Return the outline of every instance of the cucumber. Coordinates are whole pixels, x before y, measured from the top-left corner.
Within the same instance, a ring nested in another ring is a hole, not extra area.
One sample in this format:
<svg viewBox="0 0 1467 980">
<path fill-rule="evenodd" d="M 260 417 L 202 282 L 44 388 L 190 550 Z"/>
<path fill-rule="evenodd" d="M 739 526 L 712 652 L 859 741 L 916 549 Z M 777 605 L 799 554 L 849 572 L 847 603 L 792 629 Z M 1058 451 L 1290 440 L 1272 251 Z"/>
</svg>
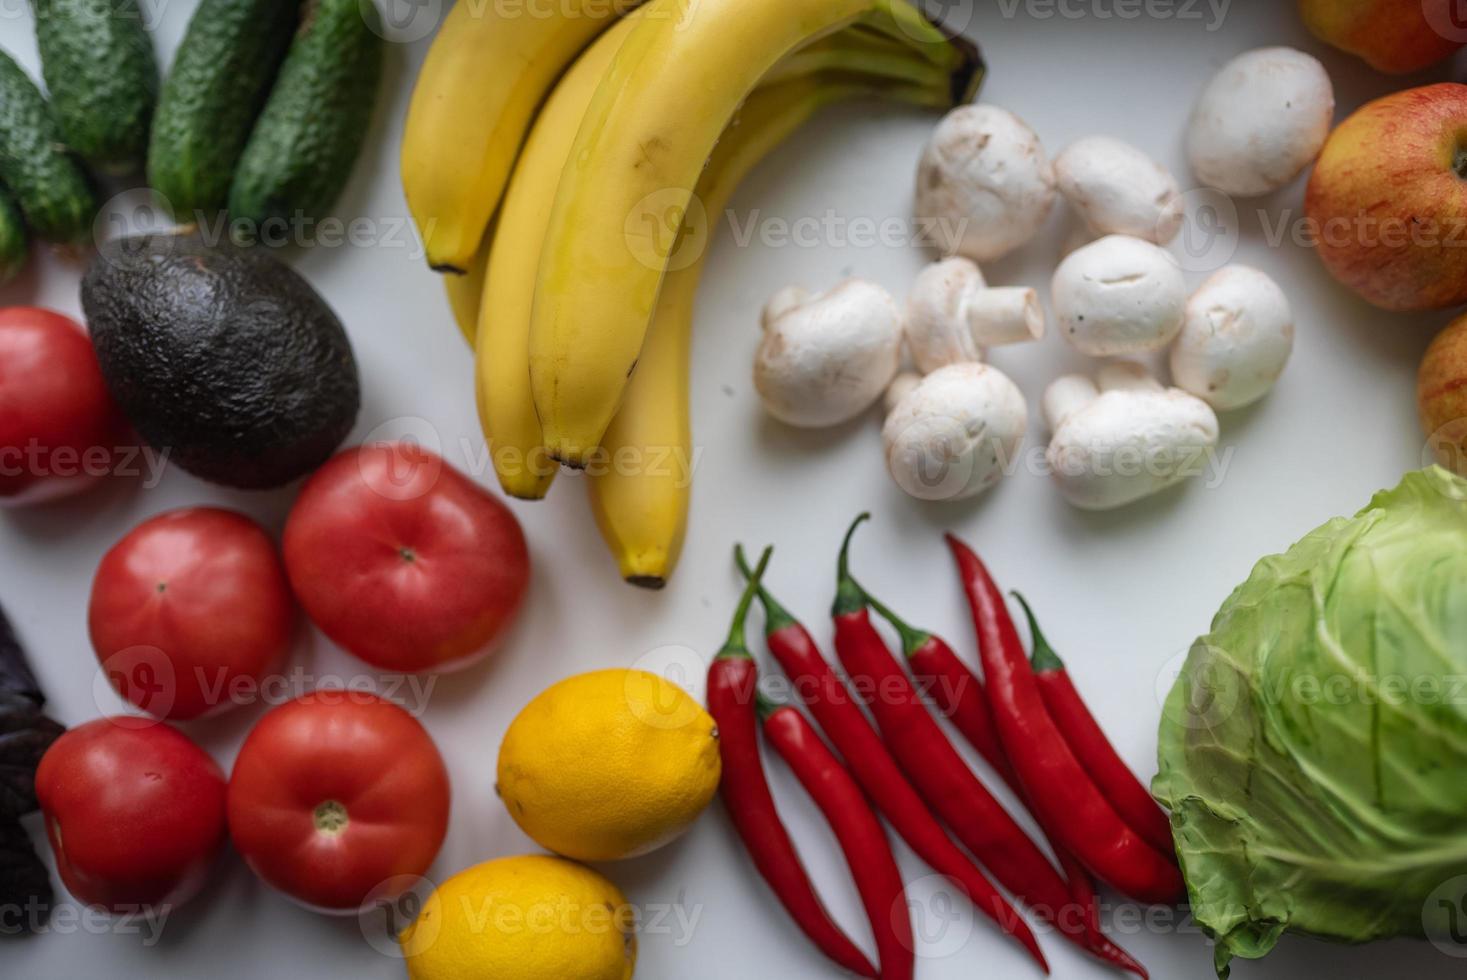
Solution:
<svg viewBox="0 0 1467 980">
<path fill-rule="evenodd" d="M 64 146 L 60 131 L 41 92 L 13 59 L 0 51 L 0 179 L 14 195 L 31 232 L 45 240 L 68 245 L 88 239 L 97 205 L 94 193 L 80 164 Z"/>
<path fill-rule="evenodd" d="M 21 212 L 14 198 L 4 187 L 0 185 L 0 285 L 15 277 L 24 267 L 28 259 L 28 237 Z"/>
<path fill-rule="evenodd" d="M 149 183 L 180 220 L 193 220 L 226 207 L 234 170 L 292 39 L 297 20 L 299 0 L 204 0 L 193 14 L 161 92 L 153 120 L 147 158 L 147 174 Z"/>
<path fill-rule="evenodd" d="M 233 227 L 248 225 L 258 234 L 267 221 L 309 219 L 328 213 L 343 189 L 366 135 L 381 76 L 384 44 L 381 23 L 374 4 L 360 0 L 315 0 L 307 10 L 303 25 L 292 44 L 267 101 L 238 163 L 228 202 Z"/>
<path fill-rule="evenodd" d="M 140 170 L 145 156 L 150 121 L 158 91 L 158 71 L 152 43 L 136 0 L 32 0 L 43 75 L 63 138 L 74 151 L 105 174 L 129 174 Z"/>
</svg>

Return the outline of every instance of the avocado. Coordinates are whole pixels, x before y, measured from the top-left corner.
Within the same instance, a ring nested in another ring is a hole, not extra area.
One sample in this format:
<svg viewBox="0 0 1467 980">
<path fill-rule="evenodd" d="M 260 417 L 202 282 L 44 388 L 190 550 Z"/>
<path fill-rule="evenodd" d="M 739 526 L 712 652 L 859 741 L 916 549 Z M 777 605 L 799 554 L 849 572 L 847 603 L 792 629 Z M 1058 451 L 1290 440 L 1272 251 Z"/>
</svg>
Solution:
<svg viewBox="0 0 1467 980">
<path fill-rule="evenodd" d="M 361 402 L 357 368 L 348 337 L 335 313 L 303 278 L 265 250 L 207 241 L 196 230 L 122 237 L 103 244 L 83 279 L 80 296 L 103 375 L 115 399 L 143 438 L 184 470 L 212 482 L 250 490 L 277 487 L 312 471 L 334 453 L 353 425 Z"/>
</svg>

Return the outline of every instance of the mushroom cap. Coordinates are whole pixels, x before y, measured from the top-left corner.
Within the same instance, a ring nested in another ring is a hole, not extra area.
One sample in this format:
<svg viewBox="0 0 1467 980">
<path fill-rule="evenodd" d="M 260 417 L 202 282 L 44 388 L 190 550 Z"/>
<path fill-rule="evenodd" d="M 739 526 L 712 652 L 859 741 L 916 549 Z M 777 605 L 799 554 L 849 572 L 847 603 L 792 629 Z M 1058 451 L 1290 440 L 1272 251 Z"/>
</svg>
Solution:
<svg viewBox="0 0 1467 980">
<path fill-rule="evenodd" d="M 1220 434 L 1216 416 L 1206 403 L 1179 389 L 1122 388 L 1102 392 L 1087 405 L 1069 414 L 1053 435 L 1046 452 L 1046 460 L 1061 494 L 1076 508 L 1095 510 L 1115 508 L 1139 500 L 1205 470 L 1210 453 Z"/>
<path fill-rule="evenodd" d="M 1194 174 L 1204 184 L 1231 195 L 1249 197 L 1270 193 L 1290 183 L 1320 152 L 1330 131 L 1335 103 L 1331 81 L 1323 65 L 1311 55 L 1286 47 L 1270 47 L 1245 52 L 1226 64 L 1206 85 L 1192 111 L 1187 131 L 1187 150 Z"/>
<path fill-rule="evenodd" d="M 1238 408 L 1265 396 L 1282 373 L 1292 352 L 1294 337 L 1293 311 L 1282 289 L 1267 274 L 1248 266 L 1230 265 L 1214 273 L 1187 302 L 1184 326 L 1172 348 L 1170 358 L 1173 380 L 1178 386 L 1204 400 L 1219 410 Z"/>
<path fill-rule="evenodd" d="M 1035 236 L 1051 210 L 1055 197 L 1054 173 L 1039 139 L 1033 130 L 1014 114 L 990 104 L 958 106 L 941 120 L 922 153 L 918 169 L 915 205 L 918 219 L 953 223 L 943 228 L 955 238 L 949 244 L 958 253 L 980 263 L 996 259 L 1026 244 Z"/>
<path fill-rule="evenodd" d="M 810 301 L 812 293 L 798 284 L 781 288 L 768 299 L 761 310 L 760 322 L 762 329 L 768 329 L 769 325 L 786 311 Z"/>
<path fill-rule="evenodd" d="M 903 319 L 896 301 L 884 288 L 865 280 L 849 279 L 824 292 L 789 305 L 767 321 L 755 357 L 754 382 L 767 412 L 782 421 L 798 427 L 824 427 L 840 424 L 861 414 L 879 399 L 899 369 Z"/>
<path fill-rule="evenodd" d="M 905 327 L 908 349 L 919 372 L 928 373 L 952 363 L 982 361 L 985 352 L 975 341 L 967 319 L 967 304 L 973 292 L 986 287 L 985 280 L 978 266 L 966 257 L 952 257 L 930 264 L 919 273 L 908 296 Z"/>
<path fill-rule="evenodd" d="M 959 363 L 937 369 L 904 395 L 885 420 L 883 434 L 888 469 L 897 484 L 909 495 L 923 500 L 956 500 L 978 495 L 998 482 L 1014 460 L 1027 427 L 1027 403 L 1015 383 L 993 366 L 979 363 Z"/>
<path fill-rule="evenodd" d="M 1058 190 L 1080 214 L 1096 234 L 1126 234 L 1159 244 L 1170 242 L 1181 228 L 1182 216 L 1180 189 L 1174 177 L 1168 170 L 1131 144 L 1106 136 L 1091 136 L 1072 143 L 1057 156 L 1053 166 Z"/>
<path fill-rule="evenodd" d="M 1154 244 L 1130 236 L 1110 235 L 1075 250 L 1059 264 L 1052 281 L 1052 308 L 1062 336 L 1076 349 L 1089 356 L 1101 357 L 1157 350 L 1167 345 L 1181 329 L 1187 295 L 1186 284 L 1179 266 L 1172 256 Z"/>
</svg>

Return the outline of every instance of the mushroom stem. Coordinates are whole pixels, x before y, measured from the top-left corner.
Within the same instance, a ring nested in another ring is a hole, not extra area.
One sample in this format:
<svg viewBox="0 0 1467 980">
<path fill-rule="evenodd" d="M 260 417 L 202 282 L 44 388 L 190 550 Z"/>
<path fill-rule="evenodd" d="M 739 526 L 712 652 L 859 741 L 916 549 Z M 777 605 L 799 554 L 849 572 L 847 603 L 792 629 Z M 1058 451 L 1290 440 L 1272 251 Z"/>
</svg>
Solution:
<svg viewBox="0 0 1467 980">
<path fill-rule="evenodd" d="M 909 371 L 904 371 L 896 376 L 889 385 L 884 395 L 883 406 L 885 414 L 889 415 L 894 410 L 904 397 L 918 386 L 922 380 L 922 375 Z"/>
<path fill-rule="evenodd" d="M 1162 384 L 1142 365 L 1136 362 L 1122 360 L 1109 362 L 1101 366 L 1096 373 L 1096 382 L 1101 392 L 1114 391 L 1164 391 Z"/>
<path fill-rule="evenodd" d="M 1069 417 L 1098 398 L 1100 393 L 1095 383 L 1085 375 L 1073 374 L 1063 376 L 1052 382 L 1044 392 L 1042 400 L 1042 411 L 1050 432 L 1056 432 Z"/>
<path fill-rule="evenodd" d="M 1035 289 L 1023 287 L 997 287 L 977 290 L 970 295 L 966 312 L 969 328 L 976 344 L 981 348 L 1033 341 L 1043 337 L 1045 330 L 1045 316 Z"/>
</svg>

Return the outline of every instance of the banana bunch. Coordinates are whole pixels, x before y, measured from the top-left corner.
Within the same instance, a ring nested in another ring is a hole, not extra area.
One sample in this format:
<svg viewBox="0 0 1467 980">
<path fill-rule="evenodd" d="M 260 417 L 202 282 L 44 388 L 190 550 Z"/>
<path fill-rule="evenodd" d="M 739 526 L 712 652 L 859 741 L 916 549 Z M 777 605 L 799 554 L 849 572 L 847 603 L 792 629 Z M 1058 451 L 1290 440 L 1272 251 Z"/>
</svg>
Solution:
<svg viewBox="0 0 1467 980">
<path fill-rule="evenodd" d="M 504 20 L 482 5 L 460 3 L 443 25 L 415 87 L 406 127 L 402 169 L 406 195 L 435 268 L 458 272 L 444 279 L 455 319 L 476 352 L 476 394 L 480 418 L 500 484 L 512 497 L 543 498 L 562 463 L 585 468 L 593 513 L 626 581 L 653 588 L 664 584 L 676 563 L 686 527 L 693 465 L 688 370 L 694 300 L 711 229 L 742 178 L 760 159 L 824 105 L 869 97 L 941 109 L 971 99 L 982 74 L 976 48 L 945 34 L 902 0 L 652 0 L 620 16 L 604 16 L 606 0 L 559 1 L 557 30 L 543 17 Z"/>
</svg>

